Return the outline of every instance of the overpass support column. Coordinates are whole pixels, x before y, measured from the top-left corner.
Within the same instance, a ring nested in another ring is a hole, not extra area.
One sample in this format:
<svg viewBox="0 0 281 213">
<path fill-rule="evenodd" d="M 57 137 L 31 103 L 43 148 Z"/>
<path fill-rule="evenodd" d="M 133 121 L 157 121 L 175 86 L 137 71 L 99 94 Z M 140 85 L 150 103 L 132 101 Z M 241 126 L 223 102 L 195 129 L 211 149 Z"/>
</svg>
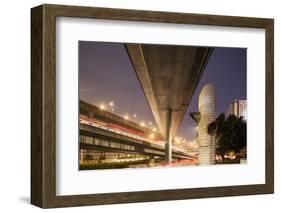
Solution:
<svg viewBox="0 0 281 213">
<path fill-rule="evenodd" d="M 166 163 L 171 163 L 172 159 L 172 145 L 171 128 L 172 115 L 172 111 L 171 109 L 167 109 L 166 118 L 165 136 L 165 159 Z"/>
</svg>

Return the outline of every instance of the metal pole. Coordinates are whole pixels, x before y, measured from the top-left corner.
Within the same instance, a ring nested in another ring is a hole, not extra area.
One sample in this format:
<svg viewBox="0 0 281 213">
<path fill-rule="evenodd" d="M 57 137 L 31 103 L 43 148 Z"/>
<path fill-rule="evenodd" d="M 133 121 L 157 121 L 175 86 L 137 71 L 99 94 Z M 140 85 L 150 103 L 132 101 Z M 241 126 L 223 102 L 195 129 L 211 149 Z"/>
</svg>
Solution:
<svg viewBox="0 0 281 213">
<path fill-rule="evenodd" d="M 171 109 L 167 109 L 166 120 L 165 137 L 165 159 L 166 163 L 171 163 L 172 159 L 172 146 L 171 129 L 172 112 L 172 110 Z"/>
</svg>

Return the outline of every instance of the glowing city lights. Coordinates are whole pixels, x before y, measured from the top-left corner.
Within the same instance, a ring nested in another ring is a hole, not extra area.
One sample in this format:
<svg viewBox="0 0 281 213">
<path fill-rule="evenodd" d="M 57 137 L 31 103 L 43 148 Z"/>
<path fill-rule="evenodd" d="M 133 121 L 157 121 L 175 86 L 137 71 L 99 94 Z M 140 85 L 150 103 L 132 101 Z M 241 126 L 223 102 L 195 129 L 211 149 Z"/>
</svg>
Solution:
<svg viewBox="0 0 281 213">
<path fill-rule="evenodd" d="M 152 132 L 149 136 L 150 139 L 154 139 L 155 137 L 155 136 Z"/>
<path fill-rule="evenodd" d="M 101 104 L 100 107 L 101 110 L 105 110 L 106 108 L 104 104 Z"/>
<path fill-rule="evenodd" d="M 149 138 L 153 139 L 155 136 L 155 134 L 152 134 L 157 132 L 157 128 L 155 127 L 153 122 L 151 121 L 146 121 L 148 122 L 142 121 L 140 120 L 136 113 L 132 114 L 127 113 L 122 115 L 120 112 L 116 111 L 116 106 L 114 102 L 112 101 L 108 101 L 110 102 L 102 102 L 98 105 L 100 110 L 106 110 L 110 112 L 114 113 L 119 116 L 126 120 L 132 121 L 139 124 L 142 127 L 149 127 L 152 132 L 153 132 L 150 136 L 149 134 Z"/>
</svg>

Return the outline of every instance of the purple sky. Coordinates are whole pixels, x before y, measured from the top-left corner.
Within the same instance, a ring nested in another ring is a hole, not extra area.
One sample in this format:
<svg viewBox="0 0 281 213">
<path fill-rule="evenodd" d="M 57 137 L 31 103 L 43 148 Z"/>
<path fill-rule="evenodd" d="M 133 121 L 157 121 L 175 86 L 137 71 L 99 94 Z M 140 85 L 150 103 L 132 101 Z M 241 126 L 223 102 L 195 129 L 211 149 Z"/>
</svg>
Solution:
<svg viewBox="0 0 281 213">
<path fill-rule="evenodd" d="M 114 101 L 114 111 L 122 115 L 128 114 L 131 118 L 133 114 L 137 114 L 137 120 L 147 122 L 151 121 L 155 126 L 154 118 L 147 102 L 125 48 L 123 44 L 119 43 L 99 42 L 95 42 L 79 41 L 79 65 L 80 99 L 81 99 L 96 105 L 105 104 L 109 107 L 109 102 Z M 234 99 L 246 99 L 246 49 L 242 48 L 214 48 L 214 50 L 189 106 L 185 116 L 178 132 L 178 136 L 181 136 L 189 140 L 193 140 L 196 136 L 195 123 L 189 116 L 189 112 L 198 111 L 198 96 L 200 91 L 205 84 L 209 82 L 214 84 L 216 89 L 216 109 L 217 113 L 226 112 L 229 105 Z"/>
</svg>

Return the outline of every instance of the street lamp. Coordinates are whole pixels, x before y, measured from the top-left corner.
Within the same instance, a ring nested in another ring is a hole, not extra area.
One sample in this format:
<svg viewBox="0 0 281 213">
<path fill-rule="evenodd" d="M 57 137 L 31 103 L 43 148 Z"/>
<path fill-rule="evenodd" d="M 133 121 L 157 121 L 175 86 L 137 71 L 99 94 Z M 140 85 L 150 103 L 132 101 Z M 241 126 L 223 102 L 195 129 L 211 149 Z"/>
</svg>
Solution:
<svg viewBox="0 0 281 213">
<path fill-rule="evenodd" d="M 135 114 L 133 114 L 134 121 L 137 122 L 137 115 Z"/>
<path fill-rule="evenodd" d="M 150 139 L 154 139 L 154 137 L 155 137 L 153 133 L 152 133 L 149 135 Z"/>
<path fill-rule="evenodd" d="M 104 104 L 101 104 L 100 107 L 101 110 L 105 110 L 105 108 L 106 108 Z"/>
<path fill-rule="evenodd" d="M 109 105 L 110 107 L 112 112 L 114 112 L 114 102 L 112 100 L 110 103 L 109 101 Z"/>
</svg>

